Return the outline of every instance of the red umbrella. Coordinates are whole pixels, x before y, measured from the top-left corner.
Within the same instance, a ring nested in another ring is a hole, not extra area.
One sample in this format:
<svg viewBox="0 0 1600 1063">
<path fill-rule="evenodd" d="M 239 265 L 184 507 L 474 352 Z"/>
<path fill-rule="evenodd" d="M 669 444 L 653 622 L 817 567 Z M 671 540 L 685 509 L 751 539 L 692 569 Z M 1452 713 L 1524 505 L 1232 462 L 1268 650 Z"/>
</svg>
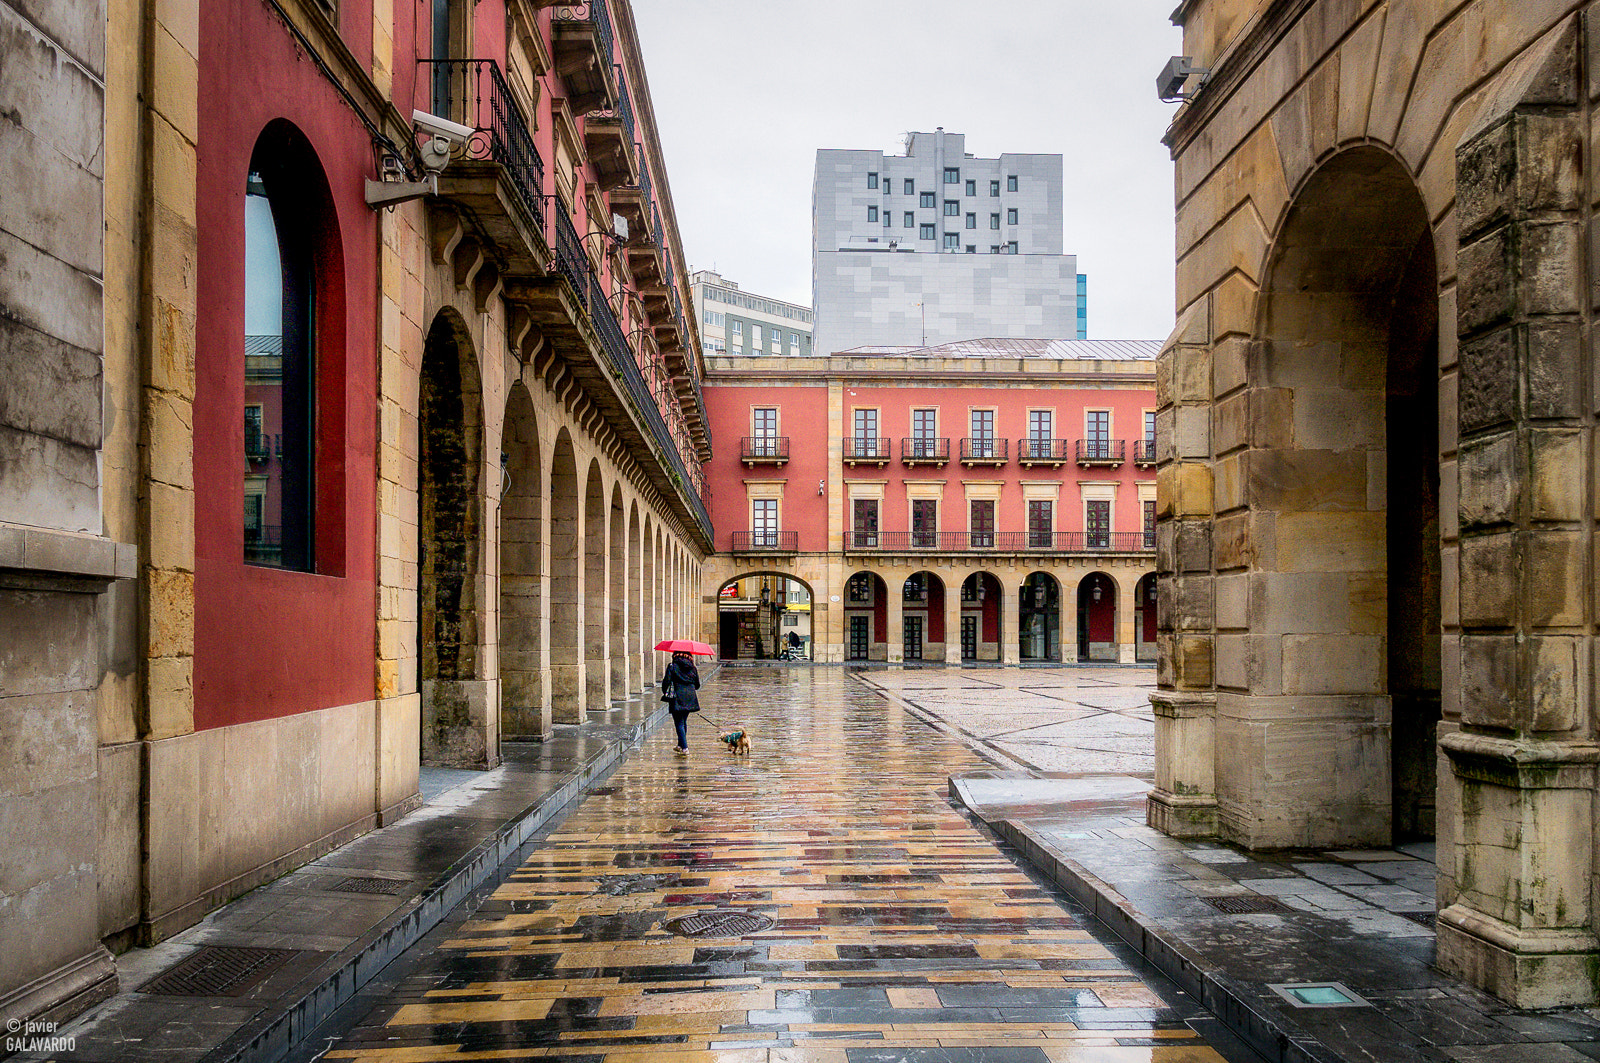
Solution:
<svg viewBox="0 0 1600 1063">
<path fill-rule="evenodd" d="M 718 652 L 705 643 L 691 640 L 677 639 L 662 640 L 655 646 L 656 650 L 676 653 L 680 652 L 698 655 L 715 656 Z"/>
</svg>

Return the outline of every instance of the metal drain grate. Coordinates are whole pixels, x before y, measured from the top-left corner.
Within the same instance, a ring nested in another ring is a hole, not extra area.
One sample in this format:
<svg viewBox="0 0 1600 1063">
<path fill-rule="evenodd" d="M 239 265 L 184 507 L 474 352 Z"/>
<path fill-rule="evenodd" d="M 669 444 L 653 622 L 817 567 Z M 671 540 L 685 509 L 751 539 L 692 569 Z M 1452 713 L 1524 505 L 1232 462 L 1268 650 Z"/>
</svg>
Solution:
<svg viewBox="0 0 1600 1063">
<path fill-rule="evenodd" d="M 1397 912 L 1396 914 L 1408 920 L 1430 929 L 1436 930 L 1437 922 L 1437 912 Z"/>
<path fill-rule="evenodd" d="M 216 946 L 205 946 L 167 971 L 139 987 L 138 992 L 156 995 L 194 997 L 225 996 L 241 996 L 299 954 L 293 950 Z"/>
<path fill-rule="evenodd" d="M 752 912 L 737 910 L 715 910 L 670 919 L 663 923 L 664 928 L 677 935 L 696 938 L 715 938 L 740 937 L 770 929 L 776 925 L 773 919 Z"/>
<path fill-rule="evenodd" d="M 393 896 L 406 892 L 410 885 L 408 881 L 398 881 L 389 879 L 372 877 L 350 877 L 328 888 L 331 891 L 361 894 L 388 895 Z"/>
<path fill-rule="evenodd" d="M 1286 913 L 1294 910 L 1271 898 L 1257 895 L 1233 895 L 1201 898 L 1222 913 L 1231 915 L 1273 913 Z"/>
</svg>

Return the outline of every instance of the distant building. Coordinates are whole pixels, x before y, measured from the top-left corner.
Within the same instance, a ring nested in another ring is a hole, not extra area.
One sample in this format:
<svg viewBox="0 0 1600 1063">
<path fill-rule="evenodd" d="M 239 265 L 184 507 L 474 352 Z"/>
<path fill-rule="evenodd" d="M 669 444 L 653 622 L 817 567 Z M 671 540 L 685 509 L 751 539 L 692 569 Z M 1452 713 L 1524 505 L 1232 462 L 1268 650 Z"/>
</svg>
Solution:
<svg viewBox="0 0 1600 1063">
<path fill-rule="evenodd" d="M 812 312 L 810 308 L 782 300 L 752 294 L 741 290 L 738 284 L 713 271 L 702 270 L 692 273 L 690 279 L 694 311 L 702 327 L 702 345 L 705 355 L 732 353 L 745 356 L 808 356 L 812 354 Z"/>
<path fill-rule="evenodd" d="M 1022 338 L 1046 336 L 1087 338 L 1087 285 L 1072 255 L 1062 253 L 1062 155 L 1008 153 L 989 160 L 964 153 L 964 136 L 940 130 L 909 135 L 904 157 L 868 150 L 824 149 L 817 153 L 813 203 L 813 289 L 817 351 L 829 354 L 871 345 L 923 347 L 984 337 Z"/>
</svg>

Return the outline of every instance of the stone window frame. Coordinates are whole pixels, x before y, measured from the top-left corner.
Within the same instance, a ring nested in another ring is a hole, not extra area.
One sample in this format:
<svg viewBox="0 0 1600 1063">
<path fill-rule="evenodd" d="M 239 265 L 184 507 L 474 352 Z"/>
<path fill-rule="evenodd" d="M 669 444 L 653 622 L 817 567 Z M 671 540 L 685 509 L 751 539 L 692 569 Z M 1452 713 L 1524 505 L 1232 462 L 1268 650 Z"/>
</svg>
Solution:
<svg viewBox="0 0 1600 1063">
<path fill-rule="evenodd" d="M 1093 438 L 1090 431 L 1090 415 L 1094 413 L 1105 413 L 1107 417 L 1106 439 L 1108 443 L 1116 438 L 1115 430 L 1115 410 L 1111 407 L 1104 407 L 1100 406 L 1090 407 L 1086 406 L 1083 410 L 1083 437 L 1086 441 Z"/>
<path fill-rule="evenodd" d="M 967 438 L 977 439 L 973 432 L 972 413 L 987 412 L 993 414 L 992 425 L 992 433 L 988 438 L 997 442 L 1005 437 L 1001 427 L 1000 411 L 998 405 L 968 405 L 967 410 Z"/>
<path fill-rule="evenodd" d="M 1089 502 L 1094 501 L 1106 501 L 1110 502 L 1108 524 L 1111 534 L 1115 534 L 1117 526 L 1116 515 L 1120 481 L 1078 480 L 1080 507 L 1080 529 L 1087 535 L 1089 528 L 1088 516 Z"/>
<path fill-rule="evenodd" d="M 755 501 L 777 501 L 777 526 L 780 531 L 784 526 L 784 497 L 787 478 L 781 479 L 747 479 L 743 481 L 746 491 L 746 528 L 753 532 L 755 528 Z"/>
<path fill-rule="evenodd" d="M 997 532 L 1003 493 L 1005 485 L 1005 480 L 962 480 L 963 489 L 966 530 L 968 535 L 972 535 L 972 502 L 977 501 L 991 501 L 994 505 L 994 514 Z"/>
<path fill-rule="evenodd" d="M 852 405 L 850 409 L 848 439 L 855 440 L 865 438 L 858 430 L 856 413 L 861 412 L 871 412 L 875 415 L 874 420 L 875 428 L 871 438 L 875 441 L 883 437 L 882 431 L 884 422 L 883 410 L 881 405 Z"/>
<path fill-rule="evenodd" d="M 1032 429 L 1033 420 L 1032 415 L 1037 412 L 1049 414 L 1049 425 L 1050 429 L 1045 438 L 1046 442 L 1052 443 L 1058 437 L 1057 430 L 1061 422 L 1058 416 L 1058 408 L 1054 406 L 1046 406 L 1041 405 L 1024 407 L 1025 421 L 1024 420 L 1025 438 L 1033 440 Z"/>
<path fill-rule="evenodd" d="M 775 437 L 782 436 L 783 417 L 781 404 L 767 403 L 754 403 L 749 406 L 749 433 L 753 439 L 758 435 L 756 424 L 756 411 L 770 409 L 774 411 L 774 420 L 775 428 L 773 433 Z"/>
<path fill-rule="evenodd" d="M 908 480 L 904 482 L 905 492 L 905 511 L 908 530 L 915 531 L 915 524 L 913 518 L 914 503 L 918 501 L 935 501 L 935 534 L 943 528 L 943 495 L 947 480 L 937 480 Z"/>
<path fill-rule="evenodd" d="M 881 542 L 884 531 L 884 503 L 888 479 L 845 479 L 843 482 L 845 490 L 844 534 L 846 543 L 855 533 L 855 522 L 856 502 L 861 501 L 873 501 L 876 505 L 876 532 L 877 542 Z"/>
</svg>

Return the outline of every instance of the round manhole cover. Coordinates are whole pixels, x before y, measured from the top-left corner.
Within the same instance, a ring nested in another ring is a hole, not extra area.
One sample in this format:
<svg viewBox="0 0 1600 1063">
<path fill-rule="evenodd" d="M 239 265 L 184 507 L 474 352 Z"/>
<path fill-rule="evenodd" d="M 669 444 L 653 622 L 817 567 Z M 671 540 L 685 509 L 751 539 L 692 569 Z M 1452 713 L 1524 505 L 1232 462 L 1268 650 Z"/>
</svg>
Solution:
<svg viewBox="0 0 1600 1063">
<path fill-rule="evenodd" d="M 762 915 L 743 910 L 715 910 L 669 919 L 663 923 L 664 928 L 677 935 L 695 938 L 711 938 L 740 937 L 770 929 L 776 925 L 774 920 Z"/>
</svg>

